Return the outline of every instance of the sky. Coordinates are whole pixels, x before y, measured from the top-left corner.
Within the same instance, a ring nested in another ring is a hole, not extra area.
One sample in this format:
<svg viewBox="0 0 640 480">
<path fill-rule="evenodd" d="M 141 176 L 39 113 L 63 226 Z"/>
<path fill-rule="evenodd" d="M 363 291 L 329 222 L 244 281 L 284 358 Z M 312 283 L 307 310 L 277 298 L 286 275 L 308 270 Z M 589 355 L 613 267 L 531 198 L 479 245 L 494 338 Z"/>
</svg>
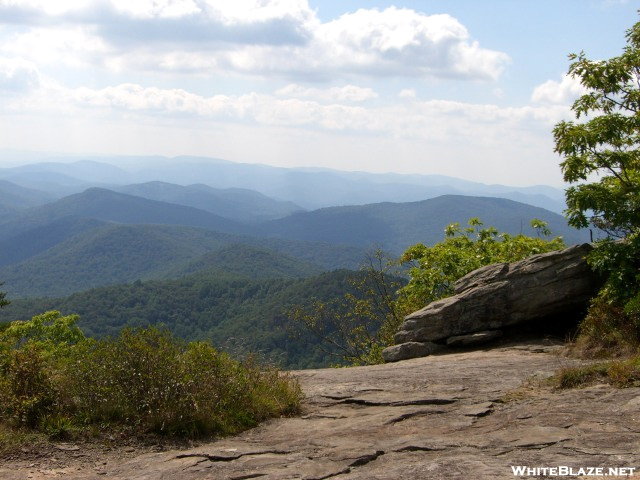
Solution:
<svg viewBox="0 0 640 480">
<path fill-rule="evenodd" d="M 584 91 L 576 80 L 567 76 L 569 53 L 584 50 L 590 59 L 603 59 L 620 54 L 625 45 L 624 32 L 637 21 L 640 2 L 617 0 L 423 0 L 419 1 L 305 0 L 0 0 L 0 167 L 18 163 L 18 152 L 79 155 L 195 155 L 289 167 L 321 167 L 349 170 L 448 175 L 481 182 L 515 185 L 561 185 L 560 158 L 553 151 L 552 127 L 559 121 L 572 119 L 570 103 Z"/>
</svg>

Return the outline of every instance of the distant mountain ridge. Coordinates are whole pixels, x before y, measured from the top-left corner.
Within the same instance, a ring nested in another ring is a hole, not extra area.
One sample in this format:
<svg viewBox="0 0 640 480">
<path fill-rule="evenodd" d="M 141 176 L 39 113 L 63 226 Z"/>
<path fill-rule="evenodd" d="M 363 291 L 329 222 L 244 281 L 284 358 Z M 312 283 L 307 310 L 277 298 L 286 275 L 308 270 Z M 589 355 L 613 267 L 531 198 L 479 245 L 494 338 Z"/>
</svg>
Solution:
<svg viewBox="0 0 640 480">
<path fill-rule="evenodd" d="M 538 218 L 547 222 L 554 235 L 562 235 L 568 244 L 588 241 L 587 234 L 568 227 L 564 218 L 550 211 L 505 199 L 447 195 L 419 202 L 397 203 L 388 202 L 358 206 L 330 207 L 309 212 L 296 212 L 286 217 L 255 225 L 242 224 L 196 208 L 153 200 L 99 188 L 90 188 L 84 192 L 68 196 L 54 202 L 22 211 L 13 219 L 0 224 L 0 279 L 7 282 L 7 291 L 13 296 L 64 295 L 84 288 L 150 278 L 185 275 L 222 264 L 225 271 L 246 274 L 252 268 L 241 262 L 254 254 L 257 261 L 254 267 L 288 276 L 296 271 L 317 273 L 322 269 L 356 265 L 364 259 L 364 251 L 379 247 L 397 256 L 414 243 L 432 244 L 442 239 L 445 226 L 453 222 L 465 224 L 470 217 L 480 217 L 485 223 L 512 234 L 536 234 L 529 228 L 529 220 Z M 234 267 L 230 250 L 224 259 L 213 251 L 232 244 L 245 245 L 235 249 L 244 251 L 237 258 L 240 264 Z M 272 252 L 248 253 L 247 246 L 263 248 Z M 281 255 L 293 258 L 286 262 Z"/>
<path fill-rule="evenodd" d="M 149 199 L 193 207 L 210 212 L 222 217 L 250 224 L 284 217 L 294 212 L 304 210 L 292 202 L 274 200 L 256 191 L 238 188 L 218 189 L 202 184 L 196 184 L 184 186 L 164 182 L 154 181 L 141 184 L 134 184 L 113 188 L 116 191 Z"/>
<path fill-rule="evenodd" d="M 208 212 L 191 207 L 152 200 L 94 187 L 77 194 L 70 195 L 54 202 L 27 210 L 14 219 L 1 225 L 0 240 L 5 239 L 10 233 L 14 234 L 53 220 L 69 216 L 88 218 L 110 222 L 129 224 L 153 224 L 194 226 L 229 233 L 247 233 L 248 229 L 244 225 Z"/>
<path fill-rule="evenodd" d="M 431 244 L 442 240 L 444 227 L 453 221 L 465 224 L 470 217 L 479 217 L 487 224 L 512 234 L 535 234 L 528 226 L 532 217 L 547 221 L 554 235 L 562 235 L 569 244 L 587 240 L 588 234 L 568 227 L 564 218 L 552 211 L 513 200 L 486 196 L 493 194 L 531 200 L 557 207 L 562 203 L 562 191 L 546 186 L 519 188 L 497 185 L 485 185 L 444 176 L 381 174 L 305 168 L 291 169 L 191 157 L 115 157 L 87 159 L 71 163 L 54 161 L 0 169 L 0 279 L 7 282 L 6 290 L 19 295 L 63 295 L 83 288 L 143 279 L 176 277 L 219 268 L 230 274 L 294 276 L 339 267 L 354 267 L 363 260 L 365 251 L 379 246 L 396 256 L 416 242 Z M 301 209 L 315 205 L 333 205 L 309 211 Z M 247 261 L 254 258 L 254 271 Z"/>
<path fill-rule="evenodd" d="M 456 221 L 465 226 L 470 217 L 479 217 L 486 225 L 511 234 L 523 233 L 529 235 L 537 235 L 529 225 L 530 220 L 536 218 L 546 221 L 554 236 L 563 236 L 568 244 L 588 242 L 588 233 L 568 226 L 564 217 L 544 209 L 502 198 L 444 195 L 439 197 L 418 202 L 398 203 L 387 202 L 365 205 L 338 207 L 329 207 L 309 212 L 302 212 L 258 226 L 258 232 L 263 235 L 302 240 L 314 239 L 326 242 L 368 247 L 378 245 L 397 254 L 412 244 L 418 243 L 433 244 L 443 239 L 445 226 Z"/>
<path fill-rule="evenodd" d="M 47 162 L 0 169 L 0 177 L 24 185 L 51 191 L 58 187 L 65 195 L 83 190 L 91 185 L 105 187 L 159 181 L 183 185 L 204 184 L 218 189 L 239 188 L 254 190 L 277 200 L 290 201 L 306 209 L 315 209 L 330 206 L 355 205 L 382 202 L 405 202 L 418 201 L 446 194 L 500 197 L 531 204 L 559 213 L 565 209 L 562 189 L 545 186 L 517 187 L 485 184 L 439 175 L 418 175 L 386 173 L 351 172 L 327 169 L 273 167 L 259 164 L 237 163 L 212 158 L 183 156 L 171 158 L 161 157 L 88 157 L 69 164 L 69 158 L 51 158 Z M 35 179 L 30 184 L 29 175 Z"/>
<path fill-rule="evenodd" d="M 17 209 L 23 209 L 44 204 L 54 200 L 55 197 L 45 192 L 30 188 L 23 187 L 7 180 L 0 180 L 0 205 L 8 206 Z"/>
</svg>

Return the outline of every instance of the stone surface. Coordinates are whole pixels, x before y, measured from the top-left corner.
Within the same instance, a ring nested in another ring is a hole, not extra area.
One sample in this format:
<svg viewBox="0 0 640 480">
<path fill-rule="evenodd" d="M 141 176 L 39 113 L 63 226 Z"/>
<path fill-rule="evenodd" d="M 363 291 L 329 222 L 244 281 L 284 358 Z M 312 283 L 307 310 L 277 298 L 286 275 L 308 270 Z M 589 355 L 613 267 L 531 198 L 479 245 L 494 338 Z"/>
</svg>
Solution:
<svg viewBox="0 0 640 480">
<path fill-rule="evenodd" d="M 521 323 L 572 313 L 584 309 L 599 287 L 599 281 L 589 268 L 584 258 L 592 247 L 587 243 L 559 251 L 536 255 L 519 262 L 490 265 L 471 272 L 456 283 L 454 296 L 433 302 L 422 309 L 407 316 L 395 338 L 396 343 L 417 342 L 438 342 L 453 336 L 464 335 L 480 331 L 497 329 Z"/>
<path fill-rule="evenodd" d="M 57 452 L 54 459 L 38 457 L 7 461 L 0 458 L 0 479 L 11 480 L 63 478 L 68 479 L 159 480 L 235 480 L 255 478 L 269 480 L 301 479 L 310 480 L 331 479 L 348 480 L 515 479 L 510 466 L 571 466 L 640 467 L 640 388 L 618 389 L 606 385 L 563 391 L 522 389 L 523 383 L 533 375 L 544 376 L 576 362 L 553 354 L 554 347 L 534 343 L 517 347 L 441 355 L 370 367 L 313 370 L 296 372 L 306 396 L 303 415 L 293 418 L 275 419 L 240 435 L 186 449 L 122 456 L 125 447 L 112 447 L 101 454 L 86 452 L 82 444 L 80 452 Z"/>
<path fill-rule="evenodd" d="M 409 358 L 424 357 L 443 350 L 444 346 L 429 342 L 408 342 L 386 348 L 383 352 L 383 357 L 386 362 L 393 362 Z"/>
<path fill-rule="evenodd" d="M 491 330 L 489 331 L 485 331 L 464 335 L 449 337 L 446 342 L 447 346 L 454 347 L 459 347 L 470 346 L 487 343 L 502 336 L 502 331 L 498 330 Z"/>
</svg>

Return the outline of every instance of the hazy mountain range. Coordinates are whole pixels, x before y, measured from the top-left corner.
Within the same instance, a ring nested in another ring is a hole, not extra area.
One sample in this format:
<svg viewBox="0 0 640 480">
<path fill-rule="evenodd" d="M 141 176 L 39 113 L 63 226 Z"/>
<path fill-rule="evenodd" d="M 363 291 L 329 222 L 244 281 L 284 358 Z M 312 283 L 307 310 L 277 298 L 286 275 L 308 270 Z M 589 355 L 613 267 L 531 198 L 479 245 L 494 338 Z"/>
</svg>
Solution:
<svg viewBox="0 0 640 480">
<path fill-rule="evenodd" d="M 222 272 L 248 279 L 303 277 L 338 268 L 357 268 L 368 250 L 379 246 L 395 256 L 416 242 L 431 244 L 443 239 L 443 228 L 454 221 L 464 224 L 470 217 L 480 217 L 485 223 L 507 232 L 533 234 L 528 222 L 535 217 L 547 221 L 554 235 L 562 235 L 569 244 L 588 240 L 588 234 L 568 227 L 563 217 L 547 208 L 485 195 L 497 191 L 520 198 L 536 199 L 541 203 L 559 203 L 558 192 L 549 186 L 524 189 L 483 185 L 446 177 L 387 175 L 305 169 L 288 169 L 182 157 L 177 159 L 117 157 L 118 165 L 86 160 L 72 163 L 51 162 L 0 169 L 0 280 L 11 297 L 65 295 L 89 288 L 141 280 L 178 278 L 200 272 Z M 409 199 L 419 197 L 419 201 L 389 201 L 362 204 L 368 199 Z M 465 189 L 480 192 L 482 196 L 451 194 Z M 306 209 L 321 203 L 335 205 L 313 210 Z M 335 206 L 350 201 L 354 205 Z"/>
<path fill-rule="evenodd" d="M 25 318 L 51 308 L 82 315 L 82 325 L 90 335 L 114 334 L 123 326 L 161 324 L 187 340 L 208 338 L 220 347 L 264 352 L 293 368 L 323 366 L 331 360 L 310 333 L 290 338 L 285 310 L 295 305 L 338 299 L 351 288 L 349 280 L 371 249 L 379 247 L 395 257 L 417 242 L 432 244 L 443 239 L 445 226 L 455 221 L 465 225 L 470 217 L 479 217 L 485 224 L 513 234 L 535 234 L 528 225 L 532 218 L 545 219 L 554 235 L 562 235 L 568 244 L 588 241 L 589 233 L 570 228 L 559 212 L 563 207 L 563 192 L 546 186 L 519 188 L 475 183 L 449 177 L 345 172 L 322 169 L 288 169 L 196 158 L 116 157 L 67 162 L 53 161 L 0 169 L 0 282 L 13 303 L 0 311 L 0 321 Z"/>
<path fill-rule="evenodd" d="M 501 197 L 541 207 L 560 213 L 564 208 L 563 190 L 547 186 L 515 187 L 500 185 L 490 185 L 439 175 L 377 174 L 362 172 L 349 172 L 326 169 L 270 167 L 265 165 L 236 163 L 217 159 L 197 157 L 120 157 L 84 157 L 73 162 L 68 158 L 51 157 L 44 162 L 0 169 L 0 178 L 28 188 L 37 189 L 59 197 L 80 192 L 94 185 L 117 190 L 117 186 L 151 182 L 163 182 L 181 185 L 203 184 L 218 190 L 231 189 L 249 189 L 278 200 L 291 202 L 306 209 L 316 209 L 321 207 L 386 202 L 407 202 L 423 200 L 445 194 Z M 157 190 L 144 195 L 151 199 L 169 201 L 174 194 Z M 125 193 L 142 194 L 142 187 L 131 187 Z M 236 192 L 221 192 L 216 194 L 233 196 Z"/>
</svg>

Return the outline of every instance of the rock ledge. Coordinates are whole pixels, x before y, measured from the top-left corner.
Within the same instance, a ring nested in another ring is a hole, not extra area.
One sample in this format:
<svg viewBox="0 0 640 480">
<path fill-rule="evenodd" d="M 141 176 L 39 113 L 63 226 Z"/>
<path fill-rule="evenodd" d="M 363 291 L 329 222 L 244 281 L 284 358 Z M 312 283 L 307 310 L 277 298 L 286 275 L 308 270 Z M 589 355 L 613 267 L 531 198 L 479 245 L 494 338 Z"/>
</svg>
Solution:
<svg viewBox="0 0 640 480">
<path fill-rule="evenodd" d="M 499 337 L 501 329 L 515 325 L 541 320 L 558 318 L 586 310 L 589 301 L 598 290 L 600 282 L 585 261 L 585 256 L 593 247 L 589 244 L 581 244 L 558 251 L 535 255 L 519 262 L 488 265 L 471 272 L 456 282 L 453 296 L 438 300 L 407 316 L 395 338 L 397 345 L 390 347 L 382 353 L 386 361 L 395 361 L 427 355 L 439 350 L 432 345 L 436 343 L 465 346 L 492 340 Z"/>
</svg>

